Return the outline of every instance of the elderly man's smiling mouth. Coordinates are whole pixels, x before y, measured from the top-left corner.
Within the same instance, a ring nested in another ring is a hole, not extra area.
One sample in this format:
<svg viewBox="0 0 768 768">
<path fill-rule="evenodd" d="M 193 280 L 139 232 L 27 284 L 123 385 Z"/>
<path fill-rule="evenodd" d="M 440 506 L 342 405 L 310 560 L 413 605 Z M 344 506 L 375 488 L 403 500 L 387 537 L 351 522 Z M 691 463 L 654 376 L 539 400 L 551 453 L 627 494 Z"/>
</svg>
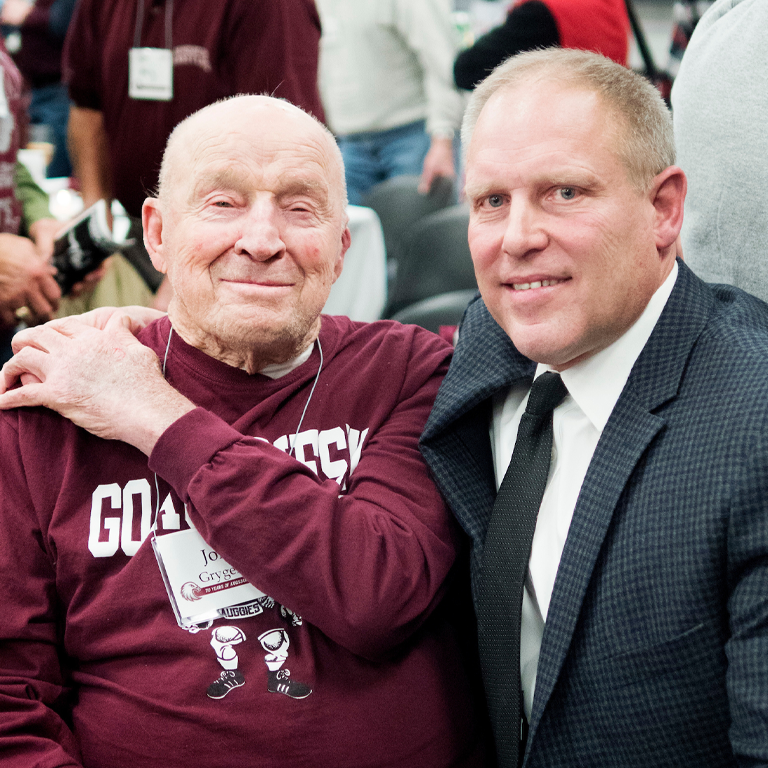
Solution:
<svg viewBox="0 0 768 768">
<path fill-rule="evenodd" d="M 245 289 L 252 289 L 256 290 L 261 289 L 273 290 L 291 288 L 296 284 L 292 281 L 286 280 L 276 280 L 241 278 L 222 278 L 221 282 L 228 285 Z"/>
</svg>

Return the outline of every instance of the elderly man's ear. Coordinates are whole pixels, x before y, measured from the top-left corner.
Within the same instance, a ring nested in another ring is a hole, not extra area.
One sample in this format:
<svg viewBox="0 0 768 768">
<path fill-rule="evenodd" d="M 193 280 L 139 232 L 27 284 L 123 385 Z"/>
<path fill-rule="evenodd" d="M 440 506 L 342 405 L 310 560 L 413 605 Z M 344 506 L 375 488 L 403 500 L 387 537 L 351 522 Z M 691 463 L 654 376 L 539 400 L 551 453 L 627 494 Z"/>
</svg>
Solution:
<svg viewBox="0 0 768 768">
<path fill-rule="evenodd" d="M 142 220 L 144 243 L 155 269 L 164 274 L 167 272 L 167 265 L 164 253 L 163 228 L 163 217 L 159 200 L 155 198 L 146 198 L 142 208 Z"/>
<path fill-rule="evenodd" d="M 678 166 L 670 166 L 655 177 L 652 187 L 649 193 L 655 210 L 654 230 L 656 246 L 660 253 L 664 252 L 671 248 L 673 253 L 677 253 L 675 245 L 682 226 L 684 202 L 687 189 L 687 181 L 684 173 Z"/>
<path fill-rule="evenodd" d="M 341 274 L 344 262 L 344 257 L 351 244 L 351 233 L 349 227 L 345 226 L 341 239 L 341 247 L 340 254 L 335 263 L 334 268 L 334 283 Z"/>
</svg>

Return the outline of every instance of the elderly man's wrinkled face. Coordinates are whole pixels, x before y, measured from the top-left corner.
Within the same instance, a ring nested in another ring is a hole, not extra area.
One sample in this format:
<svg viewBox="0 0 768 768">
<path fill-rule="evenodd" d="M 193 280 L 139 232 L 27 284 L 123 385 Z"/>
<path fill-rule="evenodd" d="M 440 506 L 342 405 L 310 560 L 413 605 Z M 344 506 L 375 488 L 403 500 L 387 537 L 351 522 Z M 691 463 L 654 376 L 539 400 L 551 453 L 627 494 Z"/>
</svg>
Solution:
<svg viewBox="0 0 768 768">
<path fill-rule="evenodd" d="M 614 120 L 594 92 L 569 89 L 547 82 L 495 93 L 483 109 L 472 138 L 467 161 L 466 188 L 470 209 L 469 242 L 480 290 L 491 313 L 524 355 L 561 370 L 596 353 L 620 337 L 638 318 L 671 269 L 675 258 L 662 258 L 656 246 L 654 192 L 643 194 L 633 187 L 615 149 L 616 135 Z"/>
<path fill-rule="evenodd" d="M 168 311 L 175 327 L 188 342 L 216 357 L 248 369 L 239 359 L 254 348 L 261 363 L 287 360 L 313 341 L 319 329 L 319 314 L 340 271 L 349 238 L 343 206 L 340 168 L 329 147 L 329 138 L 310 118 L 291 109 L 254 98 L 246 103 L 226 102 L 204 117 L 190 138 L 175 149 L 171 188 L 150 215 L 163 218 L 160 242 L 153 255 L 158 267 L 167 272 L 175 293 Z"/>
</svg>

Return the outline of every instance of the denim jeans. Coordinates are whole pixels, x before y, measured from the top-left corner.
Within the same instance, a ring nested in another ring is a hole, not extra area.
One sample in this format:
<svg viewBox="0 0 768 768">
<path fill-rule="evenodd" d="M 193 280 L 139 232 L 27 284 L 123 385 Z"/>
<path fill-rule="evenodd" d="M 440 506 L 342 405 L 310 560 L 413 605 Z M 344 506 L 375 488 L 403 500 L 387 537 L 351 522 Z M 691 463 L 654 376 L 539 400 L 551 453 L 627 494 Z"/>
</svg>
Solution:
<svg viewBox="0 0 768 768">
<path fill-rule="evenodd" d="M 54 144 L 54 153 L 47 170 L 47 177 L 67 177 L 71 175 L 72 171 L 67 150 L 67 129 L 69 113 L 69 100 L 66 86 L 61 83 L 56 83 L 31 90 L 32 96 L 29 111 L 31 125 L 44 125 L 49 127 L 48 134 L 44 139 Z"/>
<path fill-rule="evenodd" d="M 400 175 L 420 175 L 424 159 L 430 146 L 430 136 L 426 133 L 424 120 L 385 131 L 354 134 L 339 136 L 337 140 L 342 153 L 350 204 L 361 205 L 363 195 L 374 185 L 389 178 Z"/>
</svg>

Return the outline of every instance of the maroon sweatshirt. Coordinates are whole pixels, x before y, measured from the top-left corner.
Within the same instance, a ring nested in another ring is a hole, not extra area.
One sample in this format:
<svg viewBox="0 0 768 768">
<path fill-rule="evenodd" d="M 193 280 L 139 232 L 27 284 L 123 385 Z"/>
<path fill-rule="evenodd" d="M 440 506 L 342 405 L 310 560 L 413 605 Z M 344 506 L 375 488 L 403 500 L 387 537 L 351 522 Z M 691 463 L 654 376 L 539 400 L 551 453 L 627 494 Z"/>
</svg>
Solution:
<svg viewBox="0 0 768 768">
<path fill-rule="evenodd" d="M 308 361 L 276 381 L 221 364 L 172 335 L 166 378 L 199 407 L 170 426 L 149 458 L 125 444 L 95 438 L 45 408 L 0 413 L 0 607 L 0 752 L 7 767 L 84 765 L 98 768 L 345 767 L 484 766 L 486 729 L 473 646 L 471 609 L 464 579 L 453 579 L 460 539 L 419 455 L 417 442 L 449 359 L 450 348 L 426 331 L 385 321 L 368 325 L 325 316 L 320 337 L 324 360 L 313 396 L 308 397 L 320 363 L 317 345 Z M 151 545 L 151 525 L 160 537 L 187 527 L 188 518 L 214 550 L 266 595 L 193 633 L 177 626 Z M 163 357 L 170 324 L 165 318 L 143 331 L 142 341 Z M 289 440 L 295 442 L 295 459 L 286 453 Z"/>
</svg>

